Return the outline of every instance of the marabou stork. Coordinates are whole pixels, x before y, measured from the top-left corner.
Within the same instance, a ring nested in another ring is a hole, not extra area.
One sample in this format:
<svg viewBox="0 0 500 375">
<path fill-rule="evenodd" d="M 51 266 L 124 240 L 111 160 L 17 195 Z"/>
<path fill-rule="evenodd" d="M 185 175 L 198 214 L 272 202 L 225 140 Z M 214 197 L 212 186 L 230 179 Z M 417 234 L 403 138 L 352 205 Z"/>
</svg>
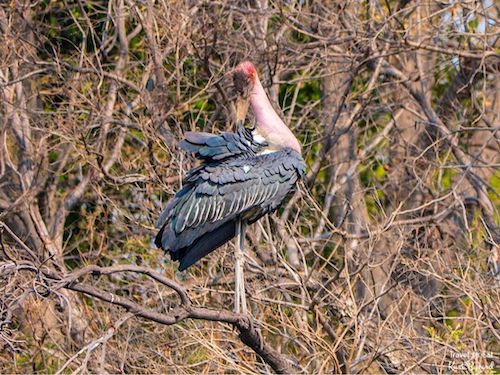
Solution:
<svg viewBox="0 0 500 375">
<path fill-rule="evenodd" d="M 187 132 L 180 144 L 181 148 L 201 160 L 201 165 L 190 170 L 184 180 L 182 189 L 171 199 L 161 213 L 156 225 L 159 230 L 155 240 L 156 245 L 170 253 L 172 260 L 180 261 L 179 271 L 184 270 L 208 254 L 236 236 L 235 299 L 235 311 L 246 313 L 246 302 L 243 273 L 245 232 L 247 224 L 251 224 L 265 215 L 275 211 L 292 190 L 305 171 L 305 164 L 301 154 L 301 145 L 274 110 L 259 79 L 254 65 L 250 62 L 242 62 L 233 71 L 233 80 L 238 96 L 236 103 L 237 132 L 223 132 L 216 134 L 197 132 Z M 249 103 L 255 117 L 255 125 L 252 129 L 243 126 Z"/>
</svg>

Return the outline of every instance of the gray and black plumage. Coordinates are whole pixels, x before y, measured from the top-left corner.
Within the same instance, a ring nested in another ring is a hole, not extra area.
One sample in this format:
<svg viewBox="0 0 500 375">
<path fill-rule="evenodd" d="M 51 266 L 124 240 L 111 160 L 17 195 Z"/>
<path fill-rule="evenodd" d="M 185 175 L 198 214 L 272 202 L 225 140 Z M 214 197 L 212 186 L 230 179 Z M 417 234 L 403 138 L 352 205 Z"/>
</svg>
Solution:
<svg viewBox="0 0 500 375">
<path fill-rule="evenodd" d="M 282 148 L 274 151 L 266 149 L 266 144 L 255 141 L 250 129 L 240 127 L 236 133 L 224 132 L 217 135 L 208 133 L 188 132 L 180 143 L 180 147 L 202 161 L 201 165 L 190 170 L 183 181 L 183 187 L 170 201 L 162 212 L 157 222 L 158 233 L 154 244 L 170 253 L 172 260 L 180 261 L 179 270 L 184 270 L 214 250 L 235 237 L 238 221 L 252 224 L 264 215 L 274 212 L 292 191 L 297 181 L 305 174 L 305 164 L 301 154 L 291 148 Z"/>
</svg>

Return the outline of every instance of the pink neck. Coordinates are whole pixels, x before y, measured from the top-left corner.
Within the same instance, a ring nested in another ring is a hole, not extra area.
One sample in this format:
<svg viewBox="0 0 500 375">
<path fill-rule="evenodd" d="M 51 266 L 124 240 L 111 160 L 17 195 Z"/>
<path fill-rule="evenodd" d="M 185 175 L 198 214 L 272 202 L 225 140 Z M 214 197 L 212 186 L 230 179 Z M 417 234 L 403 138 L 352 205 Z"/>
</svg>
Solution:
<svg viewBox="0 0 500 375">
<path fill-rule="evenodd" d="M 289 147 L 300 153 L 301 153 L 301 148 L 300 144 L 293 134 L 281 119 L 275 112 L 259 79 L 255 76 L 255 81 L 250 98 L 250 103 L 257 121 L 257 127 L 264 133 L 263 135 L 267 138 L 272 138 L 273 143 L 283 147 Z"/>
</svg>

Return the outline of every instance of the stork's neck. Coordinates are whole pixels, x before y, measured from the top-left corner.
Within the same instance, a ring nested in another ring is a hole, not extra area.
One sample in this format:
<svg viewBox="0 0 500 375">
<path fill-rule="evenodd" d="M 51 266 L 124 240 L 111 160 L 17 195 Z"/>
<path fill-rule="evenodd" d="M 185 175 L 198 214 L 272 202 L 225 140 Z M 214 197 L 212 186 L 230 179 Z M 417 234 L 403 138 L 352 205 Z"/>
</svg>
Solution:
<svg viewBox="0 0 500 375">
<path fill-rule="evenodd" d="M 301 153 L 301 145 L 290 130 L 276 113 L 270 102 L 258 77 L 256 77 L 250 98 L 250 103 L 257 122 L 255 130 L 260 136 L 264 137 L 271 148 L 291 148 L 300 153 Z"/>
</svg>

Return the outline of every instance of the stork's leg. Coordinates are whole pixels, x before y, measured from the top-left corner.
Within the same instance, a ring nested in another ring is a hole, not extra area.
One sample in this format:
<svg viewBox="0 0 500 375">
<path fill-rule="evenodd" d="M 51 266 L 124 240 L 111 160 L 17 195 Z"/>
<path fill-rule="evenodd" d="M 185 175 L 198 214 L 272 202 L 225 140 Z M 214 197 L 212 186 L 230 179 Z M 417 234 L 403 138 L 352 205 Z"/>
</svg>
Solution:
<svg viewBox="0 0 500 375">
<path fill-rule="evenodd" d="M 236 260 L 235 269 L 235 304 L 234 308 L 236 313 L 240 313 L 247 314 L 246 297 L 245 287 L 244 270 L 245 258 L 244 249 L 245 239 L 246 225 L 244 221 L 238 221 L 236 224 L 236 249 L 235 256 Z"/>
<path fill-rule="evenodd" d="M 245 251 L 246 229 L 247 226 L 245 221 L 240 221 L 240 250 L 242 260 L 241 263 L 241 281 L 240 285 L 241 289 L 240 294 L 240 298 L 242 310 L 240 311 L 244 314 L 248 313 L 247 312 L 246 292 L 245 285 L 244 267 L 245 265 Z"/>
</svg>

